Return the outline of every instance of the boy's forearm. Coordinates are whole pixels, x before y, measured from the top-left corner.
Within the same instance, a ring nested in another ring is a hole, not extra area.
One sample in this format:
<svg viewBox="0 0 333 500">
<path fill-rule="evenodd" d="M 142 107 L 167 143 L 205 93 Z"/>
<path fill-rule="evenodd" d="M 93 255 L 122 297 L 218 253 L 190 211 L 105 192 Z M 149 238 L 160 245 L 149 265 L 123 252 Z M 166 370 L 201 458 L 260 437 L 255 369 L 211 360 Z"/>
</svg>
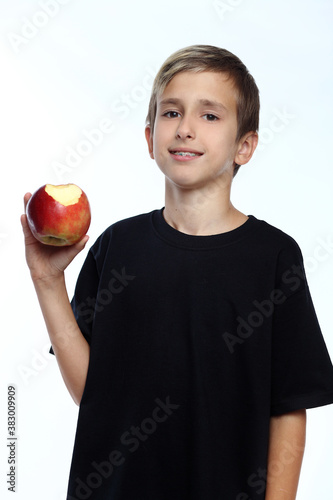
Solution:
<svg viewBox="0 0 333 500">
<path fill-rule="evenodd" d="M 296 496 L 305 445 L 306 427 L 306 410 L 300 410 L 283 415 L 271 418 L 270 427 L 270 434 L 268 464 L 267 486 L 265 500 L 295 500 Z"/>
<path fill-rule="evenodd" d="M 67 388 L 76 404 L 80 404 L 85 384 L 89 361 L 90 348 L 86 340 L 83 336 L 77 324 L 71 307 L 66 288 L 64 275 L 58 279 L 53 281 L 44 282 L 40 281 L 34 282 L 35 288 L 55 355 L 63 378 Z"/>
</svg>

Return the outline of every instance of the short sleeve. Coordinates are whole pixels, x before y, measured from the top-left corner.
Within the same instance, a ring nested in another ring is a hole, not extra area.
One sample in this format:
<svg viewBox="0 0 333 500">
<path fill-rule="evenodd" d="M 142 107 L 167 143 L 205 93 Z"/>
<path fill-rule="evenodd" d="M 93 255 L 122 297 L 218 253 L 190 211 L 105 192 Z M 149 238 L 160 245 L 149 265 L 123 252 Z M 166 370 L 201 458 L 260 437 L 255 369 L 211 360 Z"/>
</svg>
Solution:
<svg viewBox="0 0 333 500">
<path fill-rule="evenodd" d="M 94 316 L 94 307 L 96 299 L 99 281 L 99 275 L 97 270 L 96 263 L 92 250 L 90 249 L 78 277 L 73 298 L 72 299 L 71 304 L 73 312 L 81 332 L 90 345 L 92 328 Z M 52 355 L 54 353 L 52 346 L 49 351 Z"/>
<path fill-rule="evenodd" d="M 277 275 L 278 289 L 281 290 L 283 299 L 280 304 L 275 307 L 273 318 L 272 347 L 271 415 L 277 415 L 305 408 L 312 408 L 333 403 L 333 368 L 313 304 L 305 273 L 301 251 L 293 239 L 290 244 L 280 252 L 277 268 Z"/>
</svg>

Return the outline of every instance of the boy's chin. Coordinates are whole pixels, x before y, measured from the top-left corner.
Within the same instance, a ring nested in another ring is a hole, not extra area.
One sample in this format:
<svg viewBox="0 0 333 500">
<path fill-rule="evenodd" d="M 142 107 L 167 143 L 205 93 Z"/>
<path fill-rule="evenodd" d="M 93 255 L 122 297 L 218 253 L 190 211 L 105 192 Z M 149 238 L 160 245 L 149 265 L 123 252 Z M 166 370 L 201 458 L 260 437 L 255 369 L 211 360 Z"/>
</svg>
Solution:
<svg viewBox="0 0 333 500">
<path fill-rule="evenodd" d="M 186 193 L 198 191 L 208 192 L 214 195 L 214 193 L 219 194 L 219 191 L 225 188 L 226 184 L 230 184 L 230 175 L 228 175 L 228 182 L 224 179 L 220 178 L 212 180 L 202 179 L 194 179 L 174 178 L 166 177 L 166 189 L 177 190 Z"/>
<path fill-rule="evenodd" d="M 188 175 L 175 175 L 165 174 L 166 186 L 177 188 L 183 190 L 210 190 L 213 192 L 219 191 L 219 189 L 223 190 L 227 187 L 231 185 L 233 178 L 233 169 L 226 169 L 226 170 L 217 175 L 213 176 L 209 175 L 205 176 L 196 175 L 195 176 L 193 172 Z"/>
</svg>

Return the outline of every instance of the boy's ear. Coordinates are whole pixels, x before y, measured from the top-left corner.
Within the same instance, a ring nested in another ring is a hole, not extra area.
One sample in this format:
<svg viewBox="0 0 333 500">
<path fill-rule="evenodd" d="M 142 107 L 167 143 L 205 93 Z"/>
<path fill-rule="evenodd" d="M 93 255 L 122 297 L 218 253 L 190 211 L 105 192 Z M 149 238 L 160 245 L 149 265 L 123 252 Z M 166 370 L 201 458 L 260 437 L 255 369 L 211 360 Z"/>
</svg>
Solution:
<svg viewBox="0 0 333 500">
<path fill-rule="evenodd" d="M 258 144 L 258 132 L 248 132 L 239 142 L 238 147 L 235 158 L 235 163 L 239 165 L 243 165 L 249 162 L 253 155 L 256 148 Z"/>
<path fill-rule="evenodd" d="M 154 159 L 153 148 L 153 141 L 150 124 L 145 127 L 145 135 L 148 146 L 150 158 Z"/>
</svg>

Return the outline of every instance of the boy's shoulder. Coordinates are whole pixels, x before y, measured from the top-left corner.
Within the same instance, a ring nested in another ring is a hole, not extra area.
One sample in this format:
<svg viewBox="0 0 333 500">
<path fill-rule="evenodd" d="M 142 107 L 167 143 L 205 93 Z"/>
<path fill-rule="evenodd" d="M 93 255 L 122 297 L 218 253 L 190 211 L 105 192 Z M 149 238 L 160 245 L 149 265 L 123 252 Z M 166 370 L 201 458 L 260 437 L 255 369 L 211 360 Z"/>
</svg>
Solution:
<svg viewBox="0 0 333 500">
<path fill-rule="evenodd" d="M 282 244 L 294 246 L 295 245 L 299 246 L 296 241 L 290 234 L 266 221 L 255 217 L 251 215 L 256 221 L 259 232 L 263 237 L 268 238 L 270 243 L 274 245 L 278 242 Z"/>
<path fill-rule="evenodd" d="M 158 210 L 152 210 L 152 211 L 144 213 L 133 215 L 119 220 L 114 222 L 106 228 L 104 232 L 100 236 L 100 238 L 104 236 L 110 236 L 115 233 L 117 234 L 128 234 L 136 232 L 142 228 L 142 226 L 147 226 L 150 222 L 153 213 Z"/>
<path fill-rule="evenodd" d="M 100 252 L 102 248 L 108 249 L 107 248 L 113 240 L 122 238 L 122 241 L 127 240 L 132 240 L 143 235 L 143 232 L 149 228 L 151 218 L 153 213 L 158 210 L 154 210 L 149 212 L 131 216 L 117 221 L 108 226 L 98 237 L 90 249 L 93 254 Z"/>
<path fill-rule="evenodd" d="M 265 254 L 273 256 L 280 261 L 292 262 L 293 261 L 301 262 L 303 259 L 301 248 L 295 238 L 283 230 L 272 224 L 264 220 L 251 216 L 255 222 L 254 226 L 253 237 L 251 243 L 261 255 Z"/>
<path fill-rule="evenodd" d="M 302 251 L 297 241 L 289 234 L 283 230 L 263 220 L 255 218 L 256 226 L 257 230 L 253 232 L 253 237 L 251 240 L 251 249 L 250 253 L 254 261 L 259 262 L 266 268 L 273 266 L 277 277 L 279 276 L 282 280 L 282 285 L 279 281 L 279 287 L 282 289 L 284 281 L 284 276 L 297 274 L 302 280 L 303 286 L 306 282 L 305 275 L 304 261 Z M 290 293 L 289 288 L 283 289 L 287 297 Z"/>
</svg>

